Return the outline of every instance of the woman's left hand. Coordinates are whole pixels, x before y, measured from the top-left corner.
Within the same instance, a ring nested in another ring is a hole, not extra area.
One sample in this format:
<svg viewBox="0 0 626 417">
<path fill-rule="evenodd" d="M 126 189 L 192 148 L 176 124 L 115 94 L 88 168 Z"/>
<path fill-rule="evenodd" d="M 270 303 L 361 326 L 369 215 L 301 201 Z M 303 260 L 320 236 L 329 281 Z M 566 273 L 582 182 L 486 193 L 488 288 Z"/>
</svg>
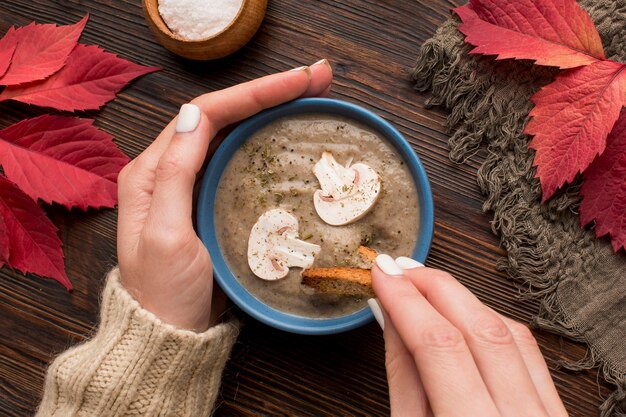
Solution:
<svg viewBox="0 0 626 417">
<path fill-rule="evenodd" d="M 327 61 L 323 60 L 311 66 L 268 76 L 224 90 L 203 95 L 183 107 L 179 116 L 170 123 L 146 150 L 124 168 L 119 176 L 118 257 L 122 283 L 144 308 L 150 311 L 162 320 L 181 328 L 203 332 L 218 319 L 216 312 L 212 312 L 212 266 L 208 252 L 194 231 L 192 223 L 192 194 L 196 176 L 204 161 L 211 140 L 222 129 L 267 108 L 304 96 L 327 95 L 332 78 L 332 71 Z"/>
</svg>

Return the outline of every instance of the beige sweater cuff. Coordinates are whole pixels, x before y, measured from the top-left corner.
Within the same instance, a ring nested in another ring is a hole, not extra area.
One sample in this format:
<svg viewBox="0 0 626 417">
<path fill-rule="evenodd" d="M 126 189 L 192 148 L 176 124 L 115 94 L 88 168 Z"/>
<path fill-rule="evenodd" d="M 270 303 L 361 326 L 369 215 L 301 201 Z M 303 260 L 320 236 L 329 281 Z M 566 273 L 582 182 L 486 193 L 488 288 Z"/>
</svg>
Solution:
<svg viewBox="0 0 626 417">
<path fill-rule="evenodd" d="M 92 339 L 61 354 L 52 364 L 47 373 L 43 399 L 36 417 L 65 416 L 209 416 L 217 395 L 222 372 L 239 331 L 239 323 L 235 320 L 216 325 L 202 334 L 176 328 L 159 320 L 156 316 L 141 307 L 120 284 L 118 268 L 109 273 L 103 295 L 101 309 L 101 321 L 98 331 Z"/>
</svg>

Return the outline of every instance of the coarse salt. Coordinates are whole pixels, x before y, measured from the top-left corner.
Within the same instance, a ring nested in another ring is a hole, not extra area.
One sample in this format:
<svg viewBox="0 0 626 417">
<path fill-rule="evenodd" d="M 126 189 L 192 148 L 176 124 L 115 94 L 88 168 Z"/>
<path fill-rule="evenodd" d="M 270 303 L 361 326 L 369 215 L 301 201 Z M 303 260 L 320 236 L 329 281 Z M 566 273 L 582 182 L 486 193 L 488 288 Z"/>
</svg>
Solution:
<svg viewBox="0 0 626 417">
<path fill-rule="evenodd" d="M 188 40 L 198 40 L 210 37 L 218 33 L 227 27 L 236 17 L 242 5 L 243 0 L 159 0 L 159 12 L 164 21 L 171 31 L 177 35 Z"/>
</svg>

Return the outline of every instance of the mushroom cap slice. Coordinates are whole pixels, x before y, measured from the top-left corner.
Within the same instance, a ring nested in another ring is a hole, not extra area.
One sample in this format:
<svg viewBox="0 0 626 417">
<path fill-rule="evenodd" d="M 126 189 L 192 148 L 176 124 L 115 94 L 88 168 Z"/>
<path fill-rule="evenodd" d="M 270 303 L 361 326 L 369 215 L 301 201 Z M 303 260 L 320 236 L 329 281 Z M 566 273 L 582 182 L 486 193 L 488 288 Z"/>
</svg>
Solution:
<svg viewBox="0 0 626 417">
<path fill-rule="evenodd" d="M 345 225 L 358 220 L 367 214 L 375 204 L 380 194 L 381 186 L 380 178 L 374 169 L 364 163 L 357 163 L 348 168 L 344 167 L 337 163 L 328 162 L 327 152 L 322 157 L 315 167 L 314 172 L 320 183 L 321 189 L 314 193 L 314 205 L 317 213 L 327 224 L 335 226 Z M 343 171 L 348 170 L 354 172 L 354 180 L 347 182 L 340 183 L 350 178 Z M 335 159 L 329 154 L 333 162 Z M 338 165 L 341 169 L 337 170 Z"/>
<path fill-rule="evenodd" d="M 260 278 L 267 280 L 275 280 L 285 277 L 288 273 L 290 267 L 310 268 L 321 249 L 320 246 L 303 241 L 298 239 L 298 219 L 283 209 L 272 209 L 261 215 L 251 230 L 248 245 L 248 263 L 253 273 Z"/>
</svg>

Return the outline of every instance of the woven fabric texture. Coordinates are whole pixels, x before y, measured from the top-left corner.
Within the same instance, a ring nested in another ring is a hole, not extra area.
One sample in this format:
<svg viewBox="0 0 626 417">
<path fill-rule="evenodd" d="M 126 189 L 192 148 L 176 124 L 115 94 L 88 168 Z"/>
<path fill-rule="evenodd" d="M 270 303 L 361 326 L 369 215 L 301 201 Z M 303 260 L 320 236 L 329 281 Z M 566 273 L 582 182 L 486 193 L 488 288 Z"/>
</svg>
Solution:
<svg viewBox="0 0 626 417">
<path fill-rule="evenodd" d="M 239 332 L 239 323 L 235 320 L 217 325 L 202 333 L 181 330 L 162 322 L 154 315 L 141 307 L 120 284 L 118 268 L 109 273 L 101 305 L 101 322 L 97 332 L 92 339 L 65 352 L 52 363 L 47 373 L 44 390 L 44 396 L 36 417 L 98 416 L 103 417 L 144 416 L 169 416 L 186 417 L 209 416 L 218 393 L 223 369 Z"/>
<path fill-rule="evenodd" d="M 540 202 L 541 190 L 532 165 L 534 152 L 527 148 L 530 138 L 522 133 L 532 105 L 528 98 L 542 86 L 550 82 L 558 70 L 536 66 L 526 61 L 496 61 L 488 57 L 468 55 L 470 49 L 457 29 L 458 19 L 453 16 L 439 28 L 434 36 L 422 46 L 412 76 L 418 90 L 432 92 L 428 104 L 445 106 L 450 112 L 447 125 L 454 132 L 449 142 L 451 159 L 460 162 L 473 155 L 482 145 L 487 147 L 487 155 L 477 174 L 478 183 L 486 198 L 483 209 L 494 212 L 492 225 L 508 255 L 500 265 L 513 278 L 523 283 L 529 296 L 541 299 L 541 308 L 534 320 L 535 325 L 588 344 L 590 354 L 580 362 L 563 364 L 573 369 L 599 367 L 606 379 L 616 385 L 615 391 L 600 407 L 602 417 L 626 415 L 626 258 L 624 251 L 614 254 L 607 239 L 595 240 L 593 231 L 580 229 L 578 215 L 580 179 L 562 190 L 544 206 Z M 626 0 L 583 1 L 579 4 L 591 15 L 602 38 L 607 58 L 626 63 Z"/>
</svg>

